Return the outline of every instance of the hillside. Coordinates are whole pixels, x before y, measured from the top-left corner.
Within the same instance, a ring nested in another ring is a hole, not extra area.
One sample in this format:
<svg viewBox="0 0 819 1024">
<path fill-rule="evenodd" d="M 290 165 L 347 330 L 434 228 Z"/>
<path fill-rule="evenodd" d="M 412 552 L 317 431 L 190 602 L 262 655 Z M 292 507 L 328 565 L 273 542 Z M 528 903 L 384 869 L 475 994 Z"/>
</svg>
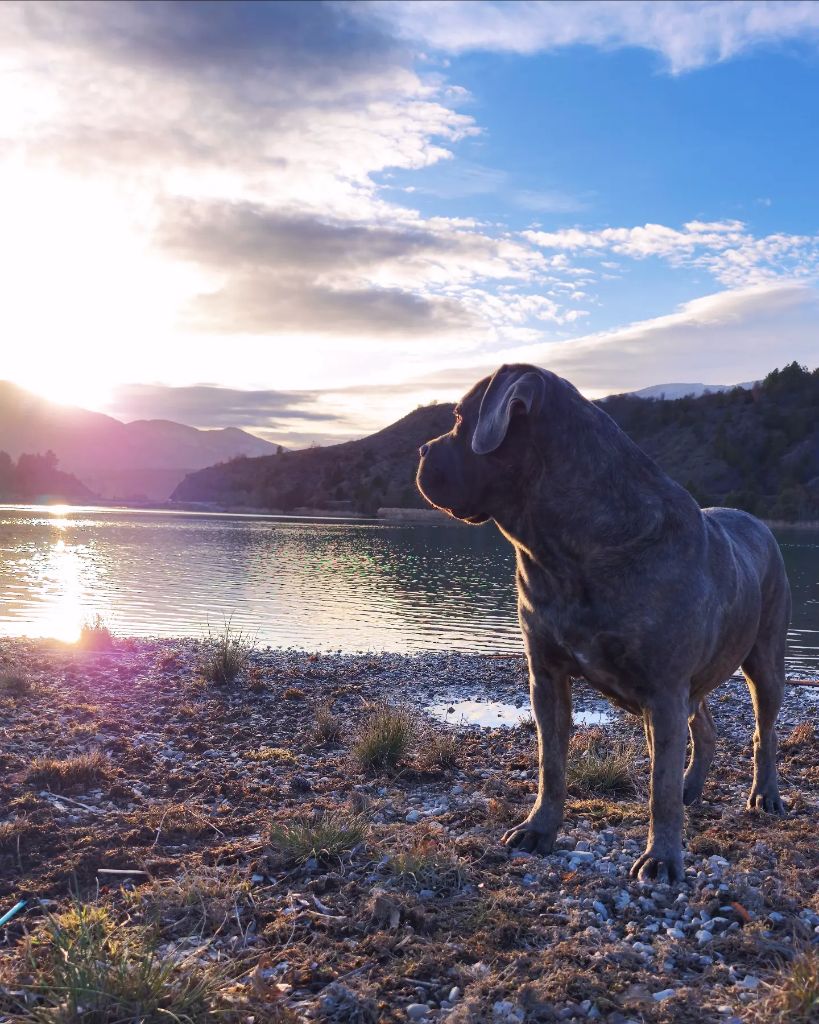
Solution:
<svg viewBox="0 0 819 1024">
<path fill-rule="evenodd" d="M 106 498 L 165 500 L 187 473 L 239 455 L 262 455 L 276 450 L 273 444 L 237 429 L 202 430 L 167 420 L 143 420 L 125 423 L 106 415 L 52 403 L 9 382 L 0 382 L 0 449 L 15 459 L 25 453 L 55 452 L 62 470 L 79 478 L 90 490 Z"/>
<path fill-rule="evenodd" d="M 46 500 L 51 502 L 86 503 L 93 501 L 98 497 L 74 476 L 58 469 L 56 456 L 50 451 L 43 454 L 22 454 L 16 462 L 4 451 L 0 451 L 0 502 L 40 502 Z"/>
<path fill-rule="evenodd" d="M 172 496 L 174 500 L 214 502 L 226 505 L 238 505 L 287 511 L 304 506 L 372 512 L 380 506 L 426 507 L 415 488 L 414 479 L 418 448 L 423 442 L 448 430 L 452 424 L 453 404 L 443 404 L 419 408 L 395 423 L 366 438 L 326 447 L 316 447 L 259 458 L 241 458 L 191 474 L 177 487 Z"/>
<path fill-rule="evenodd" d="M 703 505 L 730 504 L 770 518 L 793 520 L 819 518 L 819 370 L 809 372 L 794 363 L 747 390 L 742 388 L 676 400 L 654 401 L 627 395 L 606 398 L 600 405 L 673 477 L 689 489 Z M 422 407 L 368 438 L 337 445 L 258 458 L 242 458 L 189 475 L 174 491 L 173 499 L 288 511 L 301 506 L 371 512 L 380 506 L 424 507 L 414 485 L 418 446 L 452 426 L 452 405 Z"/>
</svg>

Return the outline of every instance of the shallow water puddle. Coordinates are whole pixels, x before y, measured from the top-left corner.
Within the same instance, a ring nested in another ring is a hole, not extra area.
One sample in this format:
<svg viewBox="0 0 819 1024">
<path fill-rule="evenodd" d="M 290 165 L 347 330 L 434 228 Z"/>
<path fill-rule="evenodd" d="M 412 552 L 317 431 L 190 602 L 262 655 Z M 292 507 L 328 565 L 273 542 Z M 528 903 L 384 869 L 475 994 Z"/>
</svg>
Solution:
<svg viewBox="0 0 819 1024">
<path fill-rule="evenodd" d="M 531 713 L 528 704 L 521 707 L 497 701 L 460 700 L 451 702 L 437 703 L 426 707 L 426 711 L 435 718 L 447 724 L 458 726 L 479 726 L 485 728 L 513 727 L 530 718 Z M 612 715 L 606 711 L 586 711 L 578 710 L 573 713 L 574 724 L 579 726 L 606 725 L 612 721 Z"/>
<path fill-rule="evenodd" d="M 575 726 L 582 726 L 586 727 L 595 726 L 606 726 L 612 723 L 613 717 L 611 712 L 605 710 L 599 711 L 575 710 L 572 715 Z"/>
</svg>

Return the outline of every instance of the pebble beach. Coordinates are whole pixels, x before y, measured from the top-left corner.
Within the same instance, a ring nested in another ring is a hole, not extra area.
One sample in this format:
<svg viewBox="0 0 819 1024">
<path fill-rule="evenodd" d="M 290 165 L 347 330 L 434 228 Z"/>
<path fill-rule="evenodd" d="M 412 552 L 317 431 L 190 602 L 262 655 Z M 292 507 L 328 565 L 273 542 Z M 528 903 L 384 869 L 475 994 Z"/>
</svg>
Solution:
<svg viewBox="0 0 819 1024">
<path fill-rule="evenodd" d="M 786 1011 L 795 966 L 811 960 L 819 940 L 817 801 L 819 790 L 818 687 L 790 684 L 779 722 L 781 789 L 790 813 L 784 820 L 747 813 L 753 716 L 745 684 L 731 679 L 709 701 L 719 732 L 718 752 L 701 804 L 687 810 L 684 883 L 674 886 L 631 880 L 627 870 L 644 846 L 648 823 L 648 766 L 640 722 L 616 710 L 578 680 L 566 820 L 553 855 L 542 857 L 509 850 L 499 840 L 505 830 L 526 815 L 536 793 L 535 745 L 522 658 L 467 655 L 310 654 L 294 650 L 252 650 L 234 682 L 218 684 L 202 677 L 203 643 L 192 640 L 114 640 L 110 650 L 94 652 L 38 640 L 0 639 L 0 915 L 26 901 L 0 931 L 0 1019 L 75 1020 L 49 985 L 43 950 L 70 915 L 94 913 L 166 968 L 170 986 L 187 972 L 214 972 L 191 1020 L 366 1022 L 416 1020 L 518 1024 L 526 1021 L 697 1022 L 811 1021 Z M 374 718 L 392 706 L 403 715 L 406 742 L 394 764 L 366 764 L 360 739 Z M 520 710 L 519 720 L 489 728 L 471 724 L 456 711 L 464 701 Z M 614 778 L 598 771 L 600 763 L 621 765 Z"/>
</svg>

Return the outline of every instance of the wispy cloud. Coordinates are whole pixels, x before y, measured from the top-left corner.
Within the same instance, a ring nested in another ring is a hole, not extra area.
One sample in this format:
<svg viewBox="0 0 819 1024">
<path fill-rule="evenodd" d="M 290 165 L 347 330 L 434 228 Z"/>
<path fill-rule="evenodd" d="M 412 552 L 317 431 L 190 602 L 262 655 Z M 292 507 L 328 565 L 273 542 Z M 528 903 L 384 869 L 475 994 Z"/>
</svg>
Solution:
<svg viewBox="0 0 819 1024">
<path fill-rule="evenodd" d="M 457 395 L 501 362 L 532 362 L 565 376 L 592 397 L 636 389 L 652 384 L 690 379 L 692 367 L 696 367 L 699 380 L 729 383 L 760 378 L 775 367 L 797 360 L 814 367 L 817 363 L 816 323 L 819 316 L 819 293 L 809 285 L 783 281 L 720 292 L 684 303 L 672 314 L 633 323 L 612 331 L 600 332 L 557 343 L 551 342 L 506 348 L 495 353 L 493 360 L 441 371 L 424 381 L 427 388 L 434 382 L 446 395 Z"/>
<path fill-rule="evenodd" d="M 671 72 L 678 73 L 732 58 L 760 45 L 805 44 L 815 46 L 819 40 L 819 5 L 809 0 L 662 0 L 551 0 L 544 2 L 521 0 L 381 0 L 364 6 L 376 10 L 381 20 L 404 38 L 418 40 L 438 50 L 455 53 L 471 50 L 502 51 L 527 54 L 583 44 L 604 49 L 639 47 L 661 54 Z"/>
<path fill-rule="evenodd" d="M 779 233 L 755 237 L 740 220 L 714 222 L 691 221 L 678 228 L 653 223 L 632 227 L 610 227 L 594 230 L 572 228 L 549 232 L 529 230 L 523 233 L 527 239 L 547 251 L 574 252 L 585 254 L 610 253 L 638 260 L 657 256 L 676 266 L 704 267 L 719 281 L 733 288 L 781 277 L 811 277 L 819 273 L 819 235 L 796 235 Z"/>
</svg>

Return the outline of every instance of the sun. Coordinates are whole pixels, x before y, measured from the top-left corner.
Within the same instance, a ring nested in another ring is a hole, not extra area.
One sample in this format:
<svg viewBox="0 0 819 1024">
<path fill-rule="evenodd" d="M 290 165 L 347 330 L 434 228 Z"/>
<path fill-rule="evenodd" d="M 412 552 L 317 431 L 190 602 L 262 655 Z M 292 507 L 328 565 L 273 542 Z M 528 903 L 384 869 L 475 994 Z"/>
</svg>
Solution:
<svg viewBox="0 0 819 1024">
<path fill-rule="evenodd" d="M 92 410 L 101 410 L 111 398 L 114 383 L 77 374 L 55 373 L 47 370 L 33 374 L 16 375 L 13 381 L 21 387 L 55 404 Z"/>
</svg>

